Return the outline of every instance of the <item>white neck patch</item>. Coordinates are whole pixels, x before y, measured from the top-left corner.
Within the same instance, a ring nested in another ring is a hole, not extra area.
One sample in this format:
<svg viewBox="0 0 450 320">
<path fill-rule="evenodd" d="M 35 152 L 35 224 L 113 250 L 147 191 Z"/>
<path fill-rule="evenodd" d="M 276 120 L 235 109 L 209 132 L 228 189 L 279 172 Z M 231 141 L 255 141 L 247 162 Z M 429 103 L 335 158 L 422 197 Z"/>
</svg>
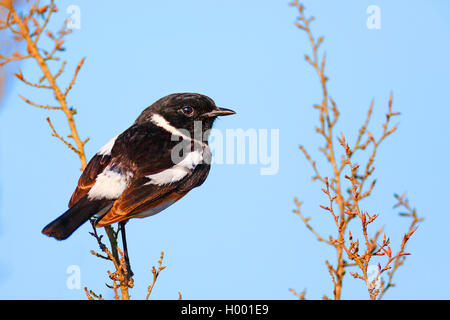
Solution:
<svg viewBox="0 0 450 320">
<path fill-rule="evenodd" d="M 169 184 L 178 181 L 182 179 L 187 175 L 199 164 L 203 161 L 203 150 L 199 151 L 197 150 L 187 154 L 185 158 L 180 162 L 172 167 L 155 174 L 145 176 L 151 180 L 144 185 L 154 184 L 159 186 Z"/>
<path fill-rule="evenodd" d="M 161 128 L 162 128 L 173 135 L 179 136 L 185 140 L 192 141 L 201 145 L 202 146 L 207 146 L 204 142 L 194 139 L 184 134 L 179 130 L 168 122 L 164 117 L 158 114 L 153 114 L 151 118 L 151 121 L 156 125 Z"/>
<path fill-rule="evenodd" d="M 162 171 L 158 173 L 146 176 L 150 181 L 145 184 L 147 185 L 151 184 L 156 185 L 166 185 L 181 180 L 196 168 L 196 166 L 203 162 L 204 158 L 203 154 L 205 149 L 208 149 L 208 145 L 201 141 L 192 138 L 186 135 L 172 125 L 162 116 L 158 114 L 152 114 L 151 121 L 157 126 L 162 128 L 173 135 L 178 136 L 185 140 L 200 144 L 202 148 L 199 150 L 195 150 L 188 153 L 184 159 L 170 168 Z"/>
</svg>

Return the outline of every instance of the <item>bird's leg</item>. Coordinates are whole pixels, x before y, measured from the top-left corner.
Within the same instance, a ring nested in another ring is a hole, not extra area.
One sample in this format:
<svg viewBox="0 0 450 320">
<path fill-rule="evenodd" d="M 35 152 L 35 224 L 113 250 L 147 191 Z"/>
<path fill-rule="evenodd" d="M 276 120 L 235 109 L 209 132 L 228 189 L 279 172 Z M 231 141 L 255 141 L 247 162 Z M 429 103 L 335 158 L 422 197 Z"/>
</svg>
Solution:
<svg viewBox="0 0 450 320">
<path fill-rule="evenodd" d="M 122 239 L 123 248 L 125 263 L 126 261 L 127 271 L 127 275 L 128 277 L 132 277 L 133 275 L 133 271 L 132 273 L 130 262 L 128 253 L 126 237 L 125 226 L 128 220 L 120 222 L 119 223 Z"/>
</svg>

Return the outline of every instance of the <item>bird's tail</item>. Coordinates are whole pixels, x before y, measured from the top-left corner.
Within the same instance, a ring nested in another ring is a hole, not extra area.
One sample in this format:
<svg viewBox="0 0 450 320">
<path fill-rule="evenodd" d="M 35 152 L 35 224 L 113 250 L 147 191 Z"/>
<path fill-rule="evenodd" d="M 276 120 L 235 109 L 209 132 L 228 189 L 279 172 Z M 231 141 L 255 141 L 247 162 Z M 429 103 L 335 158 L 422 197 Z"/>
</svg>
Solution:
<svg viewBox="0 0 450 320">
<path fill-rule="evenodd" d="M 48 236 L 53 237 L 58 240 L 63 240 L 67 238 L 79 227 L 93 216 L 98 213 L 103 208 L 107 205 L 104 200 L 88 200 L 86 196 L 81 199 L 58 218 L 48 224 L 42 231 L 42 233 Z"/>
</svg>

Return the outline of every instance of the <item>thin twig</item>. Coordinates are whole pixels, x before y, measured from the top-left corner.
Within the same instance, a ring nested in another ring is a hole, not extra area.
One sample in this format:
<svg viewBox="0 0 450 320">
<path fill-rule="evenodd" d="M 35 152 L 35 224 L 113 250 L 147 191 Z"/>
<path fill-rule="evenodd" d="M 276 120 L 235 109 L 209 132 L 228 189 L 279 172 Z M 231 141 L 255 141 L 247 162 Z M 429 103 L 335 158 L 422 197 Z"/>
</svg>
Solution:
<svg viewBox="0 0 450 320">
<path fill-rule="evenodd" d="M 157 279 L 161 271 L 165 269 L 166 267 L 167 266 L 162 266 L 163 256 L 164 258 L 164 252 L 161 252 L 160 260 L 158 262 L 158 269 L 156 269 L 153 265 L 152 270 L 153 277 L 152 284 L 148 286 L 148 292 L 146 298 L 148 301 L 151 294 Z M 181 293 L 179 293 L 179 297 L 181 301 Z"/>
</svg>

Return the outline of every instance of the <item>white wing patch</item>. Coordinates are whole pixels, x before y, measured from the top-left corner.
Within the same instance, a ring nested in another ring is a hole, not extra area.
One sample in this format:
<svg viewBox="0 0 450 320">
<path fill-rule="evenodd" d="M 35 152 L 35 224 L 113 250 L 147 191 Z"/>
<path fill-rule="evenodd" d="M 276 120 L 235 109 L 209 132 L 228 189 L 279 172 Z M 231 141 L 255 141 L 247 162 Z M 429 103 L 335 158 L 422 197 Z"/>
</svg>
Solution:
<svg viewBox="0 0 450 320">
<path fill-rule="evenodd" d="M 203 152 L 197 151 L 197 150 L 187 154 L 187 155 L 182 161 L 170 168 L 162 171 L 158 173 L 146 176 L 150 181 L 146 183 L 146 185 L 150 184 L 159 185 L 164 185 L 172 183 L 178 181 L 182 179 L 187 175 L 199 164 L 203 161 Z"/>
<path fill-rule="evenodd" d="M 108 143 L 98 150 L 97 155 L 101 155 L 103 156 L 107 155 L 111 155 L 111 151 L 113 147 L 118 136 L 112 138 Z"/>
<path fill-rule="evenodd" d="M 111 199 L 115 199 L 119 198 L 128 185 L 128 184 L 133 174 L 127 173 L 124 174 L 113 170 L 108 166 L 102 173 L 97 176 L 96 181 L 94 185 L 90 190 L 88 194 L 88 200 Z"/>
</svg>

